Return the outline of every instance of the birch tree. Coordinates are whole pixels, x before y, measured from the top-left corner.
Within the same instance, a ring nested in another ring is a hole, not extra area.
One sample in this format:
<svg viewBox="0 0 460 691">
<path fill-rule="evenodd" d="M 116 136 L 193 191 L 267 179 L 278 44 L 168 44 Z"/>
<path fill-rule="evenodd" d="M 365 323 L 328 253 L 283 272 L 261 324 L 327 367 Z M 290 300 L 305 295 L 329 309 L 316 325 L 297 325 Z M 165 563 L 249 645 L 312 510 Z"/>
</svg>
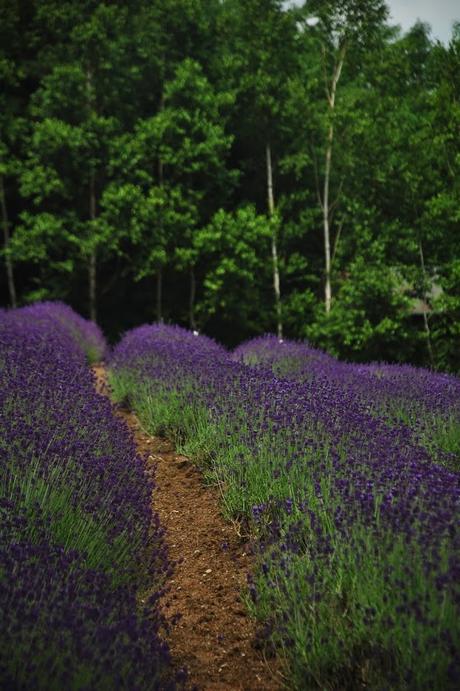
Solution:
<svg viewBox="0 0 460 691">
<path fill-rule="evenodd" d="M 241 114 L 247 127 L 248 114 L 252 120 L 244 135 L 256 143 L 260 163 L 259 170 L 263 171 L 265 207 L 270 220 L 271 238 L 271 260 L 276 330 L 279 337 L 283 336 L 282 299 L 279 236 L 281 223 L 275 186 L 275 173 L 277 161 L 280 156 L 277 146 L 280 136 L 282 107 L 290 66 L 294 64 L 294 25 L 290 13 L 286 11 L 282 0 L 228 0 L 225 4 L 224 20 L 226 24 L 223 30 L 227 33 L 226 51 L 224 57 L 228 75 L 237 94 L 237 113 L 242 108 Z"/>
<path fill-rule="evenodd" d="M 322 64 L 324 92 L 326 97 L 325 138 L 323 149 L 323 169 L 322 184 L 318 178 L 318 196 L 322 214 L 324 250 L 324 302 L 326 314 L 330 314 L 332 301 L 331 264 L 331 219 L 333 211 L 339 200 L 341 190 L 339 185 L 337 198 L 333 199 L 331 193 L 331 183 L 333 172 L 333 156 L 336 133 L 336 113 L 339 93 L 338 89 L 349 51 L 357 53 L 374 40 L 388 15 L 388 11 L 385 0 L 309 0 L 303 7 L 299 15 L 299 22 L 305 32 L 315 31 L 318 37 Z"/>
</svg>

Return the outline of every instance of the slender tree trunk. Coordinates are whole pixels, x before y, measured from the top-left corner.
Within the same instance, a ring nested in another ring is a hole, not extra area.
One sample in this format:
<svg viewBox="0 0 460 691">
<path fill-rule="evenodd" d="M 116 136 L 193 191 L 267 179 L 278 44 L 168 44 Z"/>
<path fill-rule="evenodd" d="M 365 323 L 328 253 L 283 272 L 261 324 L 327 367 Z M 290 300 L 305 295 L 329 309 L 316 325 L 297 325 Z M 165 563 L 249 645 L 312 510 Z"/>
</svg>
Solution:
<svg viewBox="0 0 460 691">
<path fill-rule="evenodd" d="M 10 240 L 9 222 L 7 210 L 3 176 L 0 176 L 0 201 L 1 207 L 4 248 L 7 252 Z M 5 259 L 8 287 L 10 303 L 11 307 L 16 308 L 17 306 L 16 288 L 15 287 L 13 265 L 12 260 L 6 252 Z"/>
<path fill-rule="evenodd" d="M 95 244 L 91 243 L 90 253 L 88 263 L 88 280 L 89 310 L 90 318 L 93 322 L 97 322 L 97 254 Z M 89 218 L 91 223 L 95 222 L 97 215 L 96 186 L 96 174 L 94 168 L 90 169 L 89 186 Z M 86 72 L 86 88 L 88 115 L 89 118 L 95 110 L 95 98 L 93 80 L 93 71 L 89 65 Z"/>
<path fill-rule="evenodd" d="M 162 308 L 162 298 L 163 282 L 163 278 L 162 267 L 158 266 L 156 277 L 156 318 L 158 323 L 163 323 Z"/>
<path fill-rule="evenodd" d="M 96 323 L 97 319 L 97 297 L 96 299 L 97 291 L 97 258 L 96 251 L 93 249 L 90 254 L 88 266 L 89 291 L 90 311 L 90 319 Z"/>
<path fill-rule="evenodd" d="M 347 47 L 346 42 L 340 48 L 337 61 L 334 68 L 330 85 L 326 76 L 326 92 L 331 120 L 328 130 L 325 157 L 325 169 L 322 204 L 325 263 L 325 286 L 324 293 L 325 307 L 326 315 L 330 313 L 332 301 L 331 268 L 331 254 L 330 231 L 331 212 L 330 191 L 333 146 L 334 142 L 334 131 L 333 118 L 335 110 L 337 87 L 343 68 Z"/>
<path fill-rule="evenodd" d="M 89 292 L 90 318 L 93 322 L 97 322 L 97 256 L 95 247 L 93 246 L 90 253 L 88 268 Z M 97 213 L 96 208 L 96 198 L 95 175 L 94 171 L 92 171 L 90 177 L 89 209 L 91 221 L 95 221 Z"/>
<path fill-rule="evenodd" d="M 324 241 L 325 263 L 325 291 L 324 295 L 325 301 L 325 310 L 327 314 L 330 312 L 332 299 L 331 276 L 331 258 L 330 235 L 330 204 L 329 200 L 330 188 L 330 178 L 332 155 L 333 138 L 334 134 L 333 126 L 331 123 L 328 134 L 328 141 L 326 150 L 325 171 L 323 198 L 323 227 Z"/>
<path fill-rule="evenodd" d="M 164 182 L 164 166 L 163 162 L 161 158 L 159 158 L 158 161 L 158 181 L 159 187 L 162 187 Z"/>
<path fill-rule="evenodd" d="M 163 280 L 162 266 L 158 266 L 156 277 L 156 318 L 158 323 L 163 323 L 162 306 Z M 157 172 L 158 176 L 158 186 L 162 189 L 164 182 L 164 165 L 160 156 L 158 160 Z M 159 111 L 162 111 L 164 107 L 164 92 L 162 91 L 160 98 Z M 163 236 L 162 227 L 162 223 L 160 219 L 160 236 Z"/>
<path fill-rule="evenodd" d="M 277 332 L 278 338 L 282 338 L 283 334 L 283 330 L 281 304 L 280 276 L 277 243 L 277 229 L 275 224 L 273 223 L 271 243 L 272 262 L 273 272 L 273 283 L 275 298 L 275 304 L 277 324 Z M 266 147 L 266 159 L 267 181 L 267 196 L 269 216 L 272 220 L 275 212 L 275 205 L 273 187 L 273 178 L 271 152 L 271 145 L 267 140 Z"/>
<path fill-rule="evenodd" d="M 431 367 L 435 368 L 433 348 L 432 349 L 431 333 L 427 311 L 425 311 L 425 305 L 428 306 L 428 296 L 426 287 L 427 285 L 427 277 L 424 258 L 423 245 L 420 237 L 419 242 L 419 253 L 423 284 L 423 300 L 424 304 L 423 313 L 424 329 L 426 337 L 428 353 Z"/>
<path fill-rule="evenodd" d="M 189 308 L 189 324 L 192 331 L 196 330 L 195 311 L 196 282 L 195 272 L 193 265 L 190 268 L 190 285 Z"/>
</svg>

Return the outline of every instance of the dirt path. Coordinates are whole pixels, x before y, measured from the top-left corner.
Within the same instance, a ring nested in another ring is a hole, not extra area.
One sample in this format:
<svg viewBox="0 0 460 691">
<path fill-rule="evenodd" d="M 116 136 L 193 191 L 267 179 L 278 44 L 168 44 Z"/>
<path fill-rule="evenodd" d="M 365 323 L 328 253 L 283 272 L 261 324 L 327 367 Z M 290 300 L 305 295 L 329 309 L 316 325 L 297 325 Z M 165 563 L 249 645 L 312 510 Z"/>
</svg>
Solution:
<svg viewBox="0 0 460 691">
<path fill-rule="evenodd" d="M 154 506 L 166 531 L 166 537 L 171 559 L 177 563 L 169 591 L 163 598 L 162 607 L 168 622 L 179 616 L 179 622 L 172 625 L 168 640 L 173 657 L 178 666 L 187 666 L 191 686 L 200 690 L 226 691 L 235 690 L 255 691 L 259 690 L 277 691 L 284 687 L 279 667 L 274 660 L 265 661 L 254 645 L 256 630 L 255 624 L 247 615 L 239 594 L 245 585 L 251 562 L 247 544 L 238 536 L 233 526 L 222 518 L 219 508 L 218 492 L 213 488 L 204 486 L 199 472 L 188 459 L 175 453 L 170 441 L 146 435 L 133 413 L 120 409 L 118 413 L 133 433 L 139 453 L 147 458 L 147 463 L 156 467 L 156 489 L 153 496 Z M 107 394 L 103 367 L 95 367 L 99 390 Z"/>
</svg>

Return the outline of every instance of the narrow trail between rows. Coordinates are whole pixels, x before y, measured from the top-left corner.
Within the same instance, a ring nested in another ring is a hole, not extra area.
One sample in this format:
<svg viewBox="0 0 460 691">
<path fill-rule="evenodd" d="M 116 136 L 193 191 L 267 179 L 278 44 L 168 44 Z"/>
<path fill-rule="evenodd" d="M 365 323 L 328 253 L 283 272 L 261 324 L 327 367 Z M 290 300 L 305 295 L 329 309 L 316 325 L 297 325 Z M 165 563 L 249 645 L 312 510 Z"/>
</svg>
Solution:
<svg viewBox="0 0 460 691">
<path fill-rule="evenodd" d="M 171 560 L 176 563 L 174 573 L 161 605 L 165 618 L 172 624 L 167 638 L 175 665 L 188 668 L 190 688 L 218 691 L 278 691 L 284 687 L 279 665 L 274 659 L 266 660 L 255 646 L 256 624 L 248 616 L 239 595 L 245 585 L 251 562 L 248 545 L 237 533 L 233 525 L 225 521 L 220 512 L 218 490 L 203 484 L 202 476 L 190 460 L 177 454 L 169 441 L 148 435 L 142 428 L 134 413 L 118 407 L 117 414 L 124 420 L 134 437 L 139 454 L 146 458 L 148 466 L 155 469 L 156 487 L 153 496 L 153 507 L 166 531 L 166 540 Z M 104 366 L 97 366 L 92 369 L 96 374 L 98 390 L 105 395 L 109 394 Z"/>
</svg>

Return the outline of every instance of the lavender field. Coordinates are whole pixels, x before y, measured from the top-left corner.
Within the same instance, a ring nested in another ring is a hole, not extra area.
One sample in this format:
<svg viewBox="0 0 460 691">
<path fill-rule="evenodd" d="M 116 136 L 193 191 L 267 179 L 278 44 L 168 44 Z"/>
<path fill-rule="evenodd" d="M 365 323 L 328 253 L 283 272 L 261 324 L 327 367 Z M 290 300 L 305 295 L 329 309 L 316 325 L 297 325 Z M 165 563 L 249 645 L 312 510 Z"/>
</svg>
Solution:
<svg viewBox="0 0 460 691">
<path fill-rule="evenodd" d="M 260 622 L 268 651 L 274 645 L 287 663 L 290 687 L 298 689 L 458 689 L 460 684 L 460 528 L 459 452 L 460 448 L 460 381 L 454 377 L 418 369 L 381 364 L 349 365 L 300 343 L 284 342 L 269 336 L 249 341 L 230 353 L 211 340 L 174 326 L 143 326 L 127 333 L 110 358 L 110 379 L 116 398 L 132 405 L 149 431 L 173 438 L 181 451 L 194 457 L 208 481 L 221 487 L 225 514 L 255 537 L 258 568 L 248 579 L 247 605 Z"/>
<path fill-rule="evenodd" d="M 89 363 L 107 359 L 113 399 L 133 408 L 147 431 L 173 440 L 178 451 L 194 459 L 207 483 L 220 489 L 223 513 L 252 541 L 255 563 L 243 596 L 249 612 L 260 622 L 260 645 L 269 657 L 275 650 L 283 664 L 288 689 L 458 689 L 460 685 L 460 479 L 460 379 L 407 366 L 345 364 L 310 346 L 266 336 L 246 342 L 231 353 L 211 339 L 175 326 L 147 325 L 129 331 L 111 351 L 98 328 L 61 303 L 44 303 L 0 313 L 0 459 L 0 687 L 7 689 L 172 689 L 184 686 L 184 675 L 173 671 L 159 600 L 172 575 L 163 530 L 150 504 L 158 490 L 110 401 L 97 393 Z"/>
<path fill-rule="evenodd" d="M 156 517 L 152 514 L 150 497 L 153 488 L 126 428 L 114 415 L 110 402 L 95 392 L 94 379 L 86 361 L 101 359 L 107 348 L 99 328 L 81 318 L 64 305 L 48 303 L 0 313 L 0 650 L 0 685 L 1 689 L 175 689 L 167 646 L 160 637 L 161 615 L 156 604 L 170 569 Z M 148 585 L 150 598 L 140 611 L 137 597 Z"/>
</svg>

